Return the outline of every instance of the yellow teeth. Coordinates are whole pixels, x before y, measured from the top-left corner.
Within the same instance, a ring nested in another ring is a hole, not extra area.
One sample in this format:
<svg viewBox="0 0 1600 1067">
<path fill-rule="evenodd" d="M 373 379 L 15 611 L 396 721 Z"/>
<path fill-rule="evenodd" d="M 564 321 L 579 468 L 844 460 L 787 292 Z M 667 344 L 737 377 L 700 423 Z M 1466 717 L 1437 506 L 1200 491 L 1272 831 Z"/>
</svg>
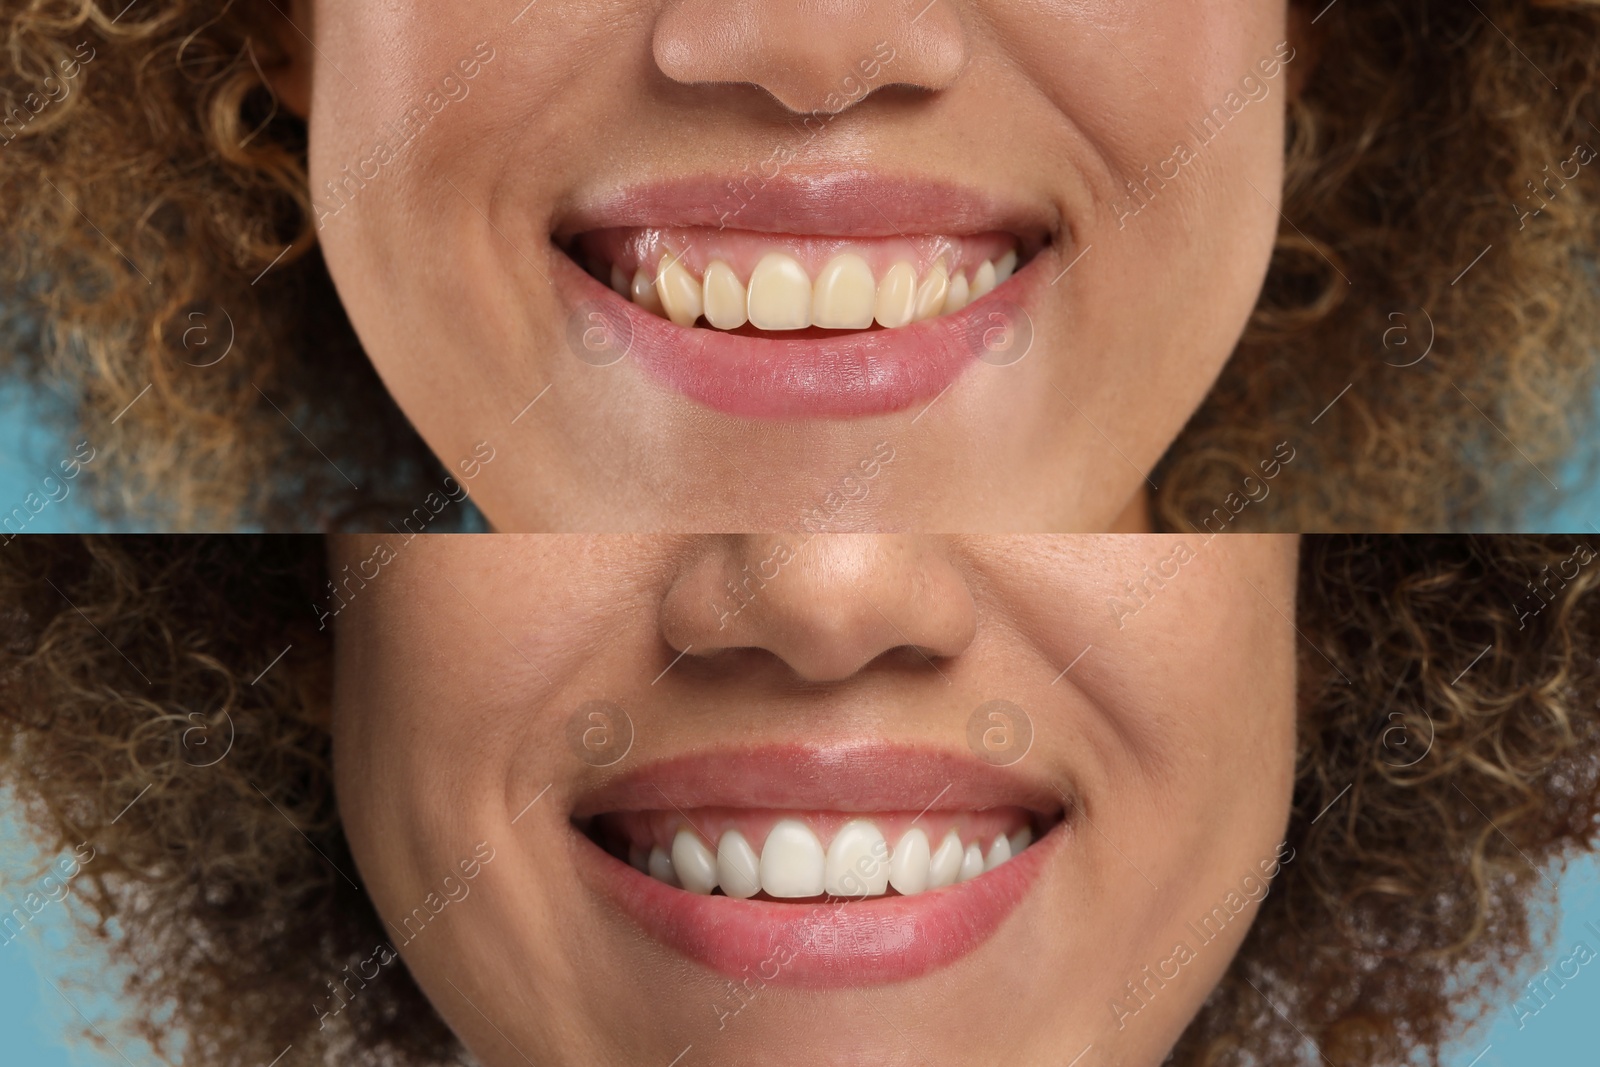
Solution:
<svg viewBox="0 0 1600 1067">
<path fill-rule="evenodd" d="M 895 262 L 879 280 L 863 256 L 844 251 L 827 262 L 814 282 L 798 260 L 782 252 L 769 252 L 759 260 L 746 285 L 726 261 L 713 260 L 699 279 L 683 262 L 683 253 L 667 251 L 659 257 L 653 275 L 642 268 L 630 278 L 616 266 L 610 267 L 610 286 L 642 308 L 686 328 L 703 319 L 713 328 L 732 331 L 748 323 L 766 331 L 791 331 L 814 326 L 827 329 L 864 330 L 876 323 L 888 329 L 959 311 L 1011 278 L 1019 263 L 1018 253 L 1010 250 L 996 260 L 982 262 L 974 271 L 951 273 L 946 258 L 940 257 L 919 281 L 912 262 Z"/>
</svg>

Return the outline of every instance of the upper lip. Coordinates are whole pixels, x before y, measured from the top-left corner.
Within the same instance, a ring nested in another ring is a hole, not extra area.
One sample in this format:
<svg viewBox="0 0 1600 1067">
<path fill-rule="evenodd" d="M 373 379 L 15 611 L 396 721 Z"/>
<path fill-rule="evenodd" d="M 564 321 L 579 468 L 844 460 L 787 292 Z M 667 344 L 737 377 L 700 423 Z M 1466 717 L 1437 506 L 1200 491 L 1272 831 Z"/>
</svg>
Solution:
<svg viewBox="0 0 1600 1067">
<path fill-rule="evenodd" d="M 996 767 L 962 751 L 875 740 L 842 740 L 702 749 L 641 765 L 578 795 L 571 816 L 581 819 L 605 812 L 710 807 L 869 812 L 936 810 L 980 810 L 1001 806 L 1019 806 L 1049 818 L 1062 812 L 1064 793 L 1054 784 L 1019 766 Z"/>
<path fill-rule="evenodd" d="M 558 244 L 593 229 L 634 226 L 721 227 L 778 234 L 796 233 L 853 237 L 884 237 L 908 234 L 958 235 L 997 231 L 1012 232 L 1034 247 L 1059 230 L 1060 216 L 1048 207 L 1006 199 L 958 184 L 858 170 L 811 174 L 786 171 L 764 179 L 753 167 L 743 172 L 708 174 L 636 184 L 592 195 L 561 216 L 553 228 Z"/>
</svg>

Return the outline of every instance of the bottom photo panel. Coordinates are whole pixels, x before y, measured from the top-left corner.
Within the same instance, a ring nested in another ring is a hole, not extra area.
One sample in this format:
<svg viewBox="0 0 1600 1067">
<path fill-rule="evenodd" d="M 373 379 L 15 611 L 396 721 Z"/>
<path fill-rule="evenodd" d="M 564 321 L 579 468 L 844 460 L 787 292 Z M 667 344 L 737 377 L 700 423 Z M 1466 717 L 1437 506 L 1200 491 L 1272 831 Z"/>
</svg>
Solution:
<svg viewBox="0 0 1600 1067">
<path fill-rule="evenodd" d="M 784 533 L 740 536 L 17 536 L 0 543 L 0 1016 L 7 1064 L 88 1067 L 911 1065 L 1443 1065 L 1493 1067 L 1595 1062 L 1600 1012 L 1600 536 L 893 536 Z"/>
</svg>

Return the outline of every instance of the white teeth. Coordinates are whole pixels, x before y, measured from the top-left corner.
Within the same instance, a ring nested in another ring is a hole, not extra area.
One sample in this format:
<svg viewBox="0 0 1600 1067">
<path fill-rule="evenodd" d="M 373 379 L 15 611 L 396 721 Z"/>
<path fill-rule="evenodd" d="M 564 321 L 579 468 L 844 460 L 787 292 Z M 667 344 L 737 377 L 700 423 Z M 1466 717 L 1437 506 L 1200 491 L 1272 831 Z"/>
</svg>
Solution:
<svg viewBox="0 0 1600 1067">
<path fill-rule="evenodd" d="M 999 835 L 994 841 L 984 859 L 984 872 L 988 871 L 1010 859 L 1012 855 L 1008 838 Z"/>
<path fill-rule="evenodd" d="M 958 311 L 965 307 L 971 300 L 968 282 L 964 273 L 958 273 L 951 280 L 946 297 L 943 313 L 948 314 Z"/>
<path fill-rule="evenodd" d="M 1009 279 L 1014 272 L 1019 261 L 1018 254 L 1013 250 L 1006 253 L 996 262 L 995 269 L 997 284 L 1002 283 Z"/>
<path fill-rule="evenodd" d="M 669 319 L 679 326 L 690 327 L 698 320 L 702 311 L 702 286 L 681 262 L 681 257 L 674 258 L 664 255 L 659 263 L 655 283 L 657 296 Z"/>
<path fill-rule="evenodd" d="M 977 269 L 971 288 L 971 300 L 975 301 L 994 289 L 996 282 L 996 270 L 992 262 L 986 261 Z"/>
<path fill-rule="evenodd" d="M 760 329 L 776 331 L 802 329 L 811 324 L 812 283 L 803 266 L 793 258 L 781 253 L 771 252 L 760 260 L 752 273 L 748 290 L 747 309 L 749 322 Z"/>
<path fill-rule="evenodd" d="M 745 837 L 737 831 L 730 830 L 724 833 L 719 843 L 717 859 L 718 880 L 725 894 L 738 899 L 746 899 L 761 892 L 760 859 Z"/>
<path fill-rule="evenodd" d="M 774 898 L 800 898 L 816 896 L 823 892 L 825 859 L 822 845 L 814 833 L 804 823 L 794 819 L 784 819 L 775 824 L 768 836 L 762 850 L 760 868 L 762 888 Z"/>
<path fill-rule="evenodd" d="M 815 282 L 811 315 L 812 324 L 819 327 L 841 329 L 867 329 L 873 322 L 876 287 L 871 269 L 862 257 L 845 252 L 833 258 L 824 268 Z"/>
<path fill-rule="evenodd" d="M 674 839 L 671 852 L 672 868 L 683 888 L 694 893 L 709 894 L 718 886 L 718 874 L 716 858 L 696 834 L 687 829 L 680 829 Z"/>
<path fill-rule="evenodd" d="M 703 316 L 714 329 L 733 330 L 749 323 L 762 330 L 785 331 L 815 326 L 831 329 L 863 330 L 877 323 L 888 329 L 959 311 L 1012 276 L 1020 259 L 1015 249 L 977 267 L 970 282 L 965 272 L 951 276 L 946 258 L 939 257 L 919 283 L 913 263 L 895 262 L 879 282 L 864 257 L 848 251 L 834 256 L 823 268 L 814 285 L 801 262 L 782 252 L 770 252 L 760 258 L 746 286 L 724 260 L 712 260 L 699 280 L 683 263 L 683 255 L 663 254 L 653 277 L 641 267 L 630 280 L 617 265 L 610 268 L 610 287 L 648 311 L 690 328 Z"/>
<path fill-rule="evenodd" d="M 875 316 L 877 322 L 886 328 L 895 328 L 911 322 L 914 312 L 917 285 L 915 271 L 910 263 L 901 261 L 893 265 L 879 284 L 876 297 Z"/>
<path fill-rule="evenodd" d="M 631 291 L 633 302 L 643 309 L 657 315 L 664 314 L 654 281 L 644 269 L 640 268 L 634 275 L 631 286 Z"/>
<path fill-rule="evenodd" d="M 963 859 L 962 845 L 957 834 L 952 830 L 945 837 L 930 858 L 928 889 L 938 889 L 955 883 L 959 876 Z"/>
<path fill-rule="evenodd" d="M 985 853 L 978 840 L 964 845 L 956 829 L 949 830 L 934 850 L 924 829 L 914 826 L 903 833 L 892 850 L 874 820 L 856 817 L 842 826 L 826 847 L 803 820 L 785 817 L 773 825 L 759 853 L 739 830 L 725 830 L 714 850 L 687 826 L 678 827 L 669 848 L 629 843 L 628 863 L 661 882 L 699 894 L 710 894 L 720 886 L 726 896 L 744 900 L 763 892 L 782 900 L 825 895 L 846 898 L 880 897 L 891 888 L 906 897 L 964 882 L 1009 861 L 1032 843 L 1032 830 L 1025 826 L 1010 836 L 995 835 Z"/>
<path fill-rule="evenodd" d="M 874 823 L 868 820 L 856 819 L 839 828 L 827 850 L 823 887 L 828 894 L 839 896 L 877 896 L 886 892 L 890 875 L 888 844 Z"/>
<path fill-rule="evenodd" d="M 942 313 L 949 284 L 948 268 L 942 256 L 934 265 L 927 276 L 917 288 L 913 315 L 914 321 L 920 321 Z"/>
<path fill-rule="evenodd" d="M 957 881 L 963 882 L 975 877 L 984 871 L 983 855 L 980 847 L 975 841 L 966 847 L 963 857 Z"/>
<path fill-rule="evenodd" d="M 649 854 L 647 864 L 648 873 L 655 879 L 676 887 L 679 885 L 670 856 L 658 846 L 653 846 Z"/>
<path fill-rule="evenodd" d="M 930 849 L 926 834 L 919 828 L 913 828 L 904 834 L 893 848 L 889 871 L 889 882 L 900 894 L 909 896 L 922 892 L 929 887 Z"/>
<path fill-rule="evenodd" d="M 747 295 L 745 287 L 729 265 L 721 261 L 714 261 L 708 266 L 703 283 L 703 301 L 704 313 L 709 323 L 718 329 L 731 330 L 747 323 Z"/>
</svg>

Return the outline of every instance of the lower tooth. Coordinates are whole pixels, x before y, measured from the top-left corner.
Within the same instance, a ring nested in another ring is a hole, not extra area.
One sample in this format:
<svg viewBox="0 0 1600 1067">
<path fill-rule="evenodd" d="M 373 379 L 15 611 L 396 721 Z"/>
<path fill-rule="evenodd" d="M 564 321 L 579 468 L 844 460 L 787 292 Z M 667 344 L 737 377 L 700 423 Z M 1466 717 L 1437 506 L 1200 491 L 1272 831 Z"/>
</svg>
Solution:
<svg viewBox="0 0 1600 1067">
<path fill-rule="evenodd" d="M 671 855 L 672 868 L 683 888 L 694 893 L 709 894 L 717 887 L 718 881 L 716 859 L 695 833 L 681 828 L 674 838 Z"/>
<path fill-rule="evenodd" d="M 960 870 L 957 881 L 962 882 L 969 880 L 984 872 L 984 862 L 982 852 L 978 844 L 974 842 L 967 846 L 963 856 Z"/>
</svg>

